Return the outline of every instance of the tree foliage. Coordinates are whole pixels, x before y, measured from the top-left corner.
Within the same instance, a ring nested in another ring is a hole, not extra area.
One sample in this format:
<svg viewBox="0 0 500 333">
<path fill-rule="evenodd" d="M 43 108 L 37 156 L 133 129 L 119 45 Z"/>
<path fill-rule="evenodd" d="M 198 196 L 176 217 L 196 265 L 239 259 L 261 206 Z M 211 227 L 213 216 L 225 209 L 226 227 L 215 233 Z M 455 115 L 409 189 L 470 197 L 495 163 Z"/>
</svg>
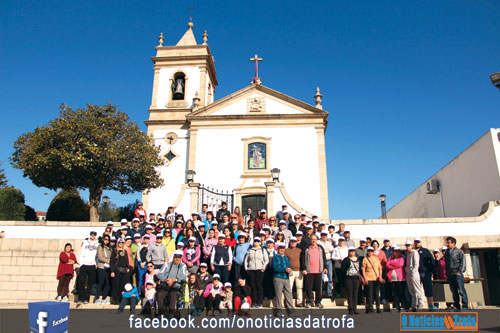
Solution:
<svg viewBox="0 0 500 333">
<path fill-rule="evenodd" d="M 25 205 L 25 209 L 24 218 L 25 221 L 38 221 L 38 218 L 36 212 L 31 206 L 27 205 Z"/>
<path fill-rule="evenodd" d="M 25 199 L 24 194 L 20 190 L 13 187 L 5 187 L 0 189 L 0 220 L 24 220 L 25 212 L 26 208 L 25 203 Z"/>
<path fill-rule="evenodd" d="M 101 203 L 99 207 L 99 217 L 101 222 L 112 221 L 118 221 L 119 219 L 120 208 L 117 207 L 116 204 L 110 202 L 109 204 L 106 204 L 102 202 Z"/>
<path fill-rule="evenodd" d="M 0 168 L 0 188 L 3 187 L 7 186 L 7 179 L 5 174 L 4 169 Z M 0 164 L 1 166 L 1 162 Z"/>
<path fill-rule="evenodd" d="M 81 189 L 89 189 L 90 221 L 98 221 L 98 209 L 103 190 L 116 190 L 123 194 L 146 190 L 159 187 L 163 183 L 157 168 L 165 163 L 159 155 L 160 151 L 153 139 L 139 129 L 137 124 L 129 121 L 129 117 L 110 104 L 102 105 L 87 104 L 87 107 L 75 110 L 63 103 L 60 108 L 60 116 L 42 127 L 37 127 L 33 132 L 22 134 L 14 144 L 14 152 L 11 158 L 12 165 L 16 168 L 23 170 L 23 175 L 29 178 L 36 186 L 45 187 L 53 190 L 74 188 Z"/>
<path fill-rule="evenodd" d="M 119 217 L 120 221 L 122 219 L 126 219 L 129 221 L 131 221 L 135 216 L 135 211 L 137 207 L 138 200 L 137 200 L 134 202 L 122 207 L 120 207 Z"/>
<path fill-rule="evenodd" d="M 75 189 L 70 190 L 61 190 L 54 198 L 51 202 L 47 211 L 46 219 L 49 221 L 89 221 L 89 209 L 87 204 L 83 200 L 79 194 Z"/>
</svg>

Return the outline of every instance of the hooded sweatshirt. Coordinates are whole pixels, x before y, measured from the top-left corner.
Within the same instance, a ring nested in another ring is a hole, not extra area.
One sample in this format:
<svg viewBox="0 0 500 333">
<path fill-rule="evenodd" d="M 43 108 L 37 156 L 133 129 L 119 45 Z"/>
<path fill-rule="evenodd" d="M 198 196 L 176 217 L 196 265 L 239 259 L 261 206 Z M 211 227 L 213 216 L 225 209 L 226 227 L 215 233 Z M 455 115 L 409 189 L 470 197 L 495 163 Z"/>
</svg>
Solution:
<svg viewBox="0 0 500 333">
<path fill-rule="evenodd" d="M 96 262 L 97 250 L 99 243 L 97 239 L 96 238 L 93 242 L 89 239 L 85 239 L 82 243 L 81 251 L 79 259 L 80 266 L 81 265 L 96 266 Z"/>
</svg>

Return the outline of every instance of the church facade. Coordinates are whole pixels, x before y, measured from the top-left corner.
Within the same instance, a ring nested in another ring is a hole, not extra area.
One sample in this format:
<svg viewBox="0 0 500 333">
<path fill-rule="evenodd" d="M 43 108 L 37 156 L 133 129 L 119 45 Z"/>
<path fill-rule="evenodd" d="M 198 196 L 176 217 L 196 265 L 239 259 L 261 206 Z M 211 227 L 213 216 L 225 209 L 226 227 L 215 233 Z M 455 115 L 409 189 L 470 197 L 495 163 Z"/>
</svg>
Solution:
<svg viewBox="0 0 500 333">
<path fill-rule="evenodd" d="M 178 212 L 185 214 L 201 210 L 201 204 L 209 204 L 209 210 L 216 210 L 222 201 L 227 201 L 230 210 L 238 205 L 243 212 L 248 208 L 255 210 L 265 209 L 273 215 L 285 203 L 291 213 L 305 213 L 310 217 L 315 214 L 322 220 L 329 220 L 325 141 L 328 112 L 322 109 L 319 87 L 316 91 L 314 106 L 264 86 L 256 75 L 251 84 L 223 98 L 215 100 L 215 89 L 218 83 L 214 62 L 208 43 L 208 37 L 205 30 L 202 44 L 197 44 L 193 31 L 193 23 L 189 22 L 186 32 L 176 45 L 164 46 L 161 34 L 154 58 L 154 79 L 151 105 L 149 109 L 149 119 L 145 121 L 148 134 L 154 138 L 166 163 L 160 170 L 165 186 L 143 194 L 143 202 L 149 212 L 164 213 L 170 205 Z"/>
</svg>

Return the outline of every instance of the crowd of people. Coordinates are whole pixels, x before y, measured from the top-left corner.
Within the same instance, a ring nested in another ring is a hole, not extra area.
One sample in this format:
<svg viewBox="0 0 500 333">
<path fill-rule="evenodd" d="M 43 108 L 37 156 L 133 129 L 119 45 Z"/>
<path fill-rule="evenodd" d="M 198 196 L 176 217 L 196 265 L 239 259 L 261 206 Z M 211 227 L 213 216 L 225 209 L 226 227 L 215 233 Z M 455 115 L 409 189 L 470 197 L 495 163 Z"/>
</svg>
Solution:
<svg viewBox="0 0 500 333">
<path fill-rule="evenodd" d="M 334 225 L 319 221 L 315 215 L 308 219 L 305 214 L 290 215 L 285 204 L 276 214 L 269 216 L 264 208 L 256 214 L 249 208 L 244 215 L 237 206 L 231 214 L 224 202 L 215 214 L 204 204 L 201 212 L 195 212 L 187 219 L 170 207 L 164 217 L 160 214 L 147 214 L 140 202 L 131 221 L 123 220 L 117 230 L 110 221 L 100 237 L 94 230 L 83 242 L 78 260 L 68 242 L 61 253 L 58 274 L 57 301 L 68 301 L 70 282 L 77 270 L 76 289 L 79 304 L 88 304 L 93 292 L 96 304 L 116 304 L 120 313 L 128 304 L 132 313 L 138 304 L 142 305 L 142 312 L 154 315 L 172 313 L 182 308 L 190 309 L 192 314 L 199 315 L 205 311 L 210 315 L 225 311 L 246 314 L 252 308 L 262 308 L 265 300 L 269 300 L 280 312 L 284 305 L 290 310 L 297 308 L 323 308 L 322 299 L 346 297 L 349 314 L 357 314 L 359 305 L 364 304 L 366 313 L 381 312 L 380 305 L 392 302 L 394 311 L 432 309 L 436 308 L 433 298 L 433 281 L 448 281 L 454 299 L 453 310 L 468 309 L 467 294 L 464 287 L 465 258 L 453 237 L 448 237 L 443 248 L 431 251 L 423 247 L 419 237 L 407 242 L 402 249 L 385 237 L 381 246 L 376 239 L 364 238 L 355 246 L 349 230 L 341 222 L 337 231 Z"/>
</svg>

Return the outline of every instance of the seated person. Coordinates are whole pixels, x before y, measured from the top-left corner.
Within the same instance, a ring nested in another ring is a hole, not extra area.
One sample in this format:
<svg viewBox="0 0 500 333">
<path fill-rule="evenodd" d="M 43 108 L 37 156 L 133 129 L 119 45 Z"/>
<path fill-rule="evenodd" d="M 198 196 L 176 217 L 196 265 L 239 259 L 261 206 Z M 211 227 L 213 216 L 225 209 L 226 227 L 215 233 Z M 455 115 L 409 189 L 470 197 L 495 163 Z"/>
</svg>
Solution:
<svg viewBox="0 0 500 333">
<path fill-rule="evenodd" d="M 122 298 L 119 306 L 117 312 L 117 314 L 122 313 L 124 308 L 128 303 L 130 306 L 130 313 L 133 314 L 135 313 L 135 308 L 140 298 L 137 288 L 132 286 L 130 283 L 126 283 L 124 287 L 124 291 L 122 291 Z"/>
<path fill-rule="evenodd" d="M 147 313 L 150 312 L 153 316 L 155 315 L 156 303 L 156 294 L 155 283 L 152 281 L 148 281 L 145 288 L 144 297 L 142 301 L 142 310 L 141 314 Z"/>
</svg>

